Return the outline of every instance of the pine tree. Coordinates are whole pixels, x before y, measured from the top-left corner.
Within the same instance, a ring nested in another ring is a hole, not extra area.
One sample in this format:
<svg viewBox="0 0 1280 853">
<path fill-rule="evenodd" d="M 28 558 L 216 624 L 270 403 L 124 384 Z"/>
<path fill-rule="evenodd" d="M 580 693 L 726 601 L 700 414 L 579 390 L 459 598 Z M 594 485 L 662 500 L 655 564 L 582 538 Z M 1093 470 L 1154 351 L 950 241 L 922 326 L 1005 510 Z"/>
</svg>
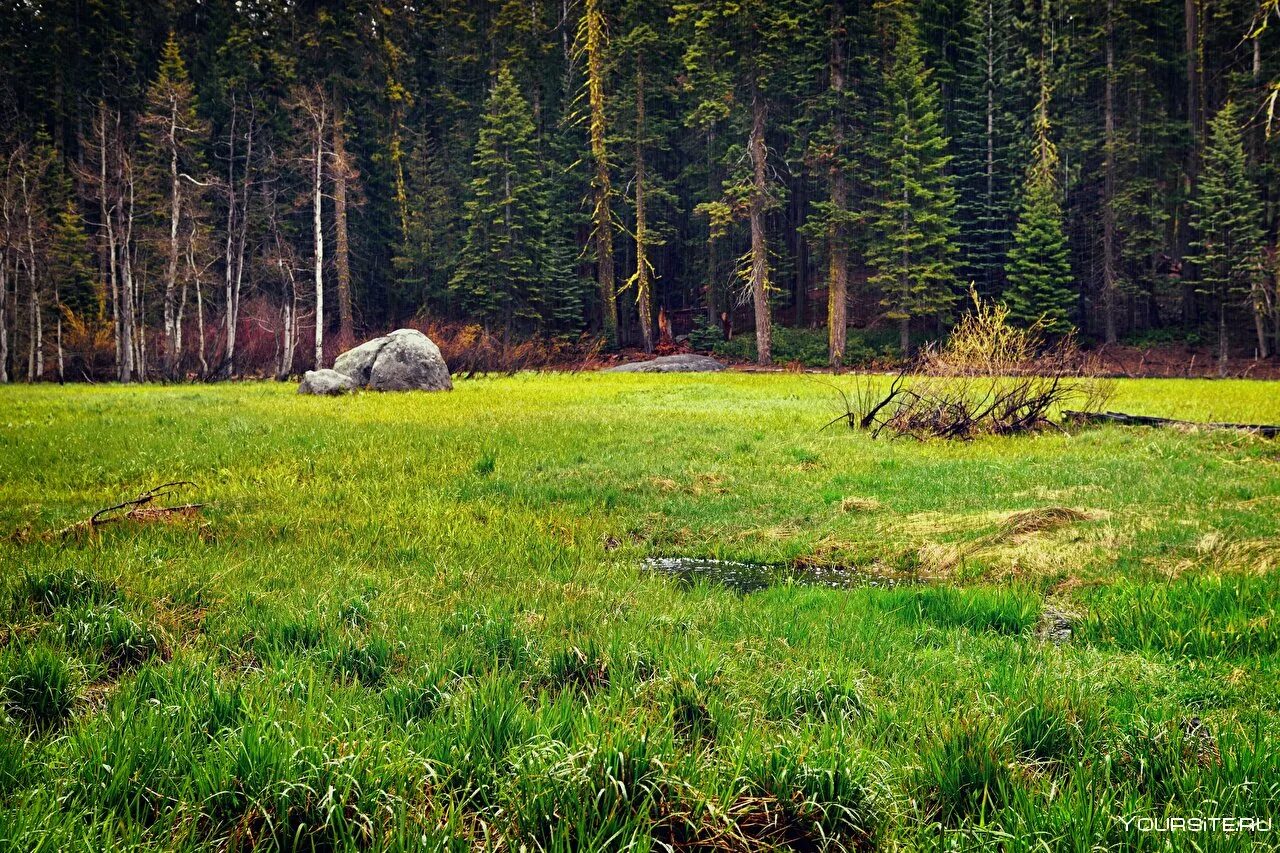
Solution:
<svg viewBox="0 0 1280 853">
<path fill-rule="evenodd" d="M 1260 273 L 1261 225 L 1261 206 L 1256 189 L 1248 177 L 1239 109 L 1229 100 L 1212 119 L 1196 196 L 1191 204 L 1194 258 L 1200 269 L 1199 292 L 1213 298 L 1217 308 L 1219 364 L 1225 370 L 1229 341 L 1227 319 L 1229 307 L 1246 299 L 1250 294 L 1254 280 Z"/>
<path fill-rule="evenodd" d="M 878 197 L 872 219 L 868 258 L 875 272 L 870 281 L 881 288 L 887 317 L 899 322 L 902 352 L 909 352 L 912 320 L 944 317 L 956 300 L 954 268 L 955 193 L 947 168 L 949 159 L 939 117 L 937 88 L 923 62 L 914 19 L 901 3 L 886 7 L 890 53 L 882 85 L 885 104 L 877 139 L 881 172 L 874 182 Z"/>
<path fill-rule="evenodd" d="M 961 276 L 990 299 L 1003 289 L 1005 264 L 1015 215 L 1013 179 L 1016 170 L 1015 121 L 1012 108 L 1016 90 L 1012 78 L 1010 47 L 1012 13 L 1008 0 L 968 0 L 959 52 L 954 145 Z"/>
<path fill-rule="evenodd" d="M 1048 114 L 1049 94 L 1047 84 L 1043 88 L 1036 116 L 1036 140 L 1034 157 L 1028 169 L 1026 186 L 1009 256 L 1006 298 L 1012 319 L 1026 325 L 1040 322 L 1047 333 L 1060 334 L 1071 332 L 1074 296 L 1067 238 L 1064 231 L 1061 199 L 1055 171 L 1058 165 L 1056 149 L 1051 139 Z"/>
<path fill-rule="evenodd" d="M 467 229 L 458 265 L 449 284 L 464 306 L 475 315 L 508 331 L 517 326 L 532 328 L 554 319 L 555 307 L 569 271 L 564 268 L 563 252 L 556 251 L 555 238 L 548 227 L 548 196 L 530 108 L 516 84 L 509 66 L 504 65 L 498 72 L 486 105 L 472 166 L 474 174 L 464 212 Z"/>
</svg>

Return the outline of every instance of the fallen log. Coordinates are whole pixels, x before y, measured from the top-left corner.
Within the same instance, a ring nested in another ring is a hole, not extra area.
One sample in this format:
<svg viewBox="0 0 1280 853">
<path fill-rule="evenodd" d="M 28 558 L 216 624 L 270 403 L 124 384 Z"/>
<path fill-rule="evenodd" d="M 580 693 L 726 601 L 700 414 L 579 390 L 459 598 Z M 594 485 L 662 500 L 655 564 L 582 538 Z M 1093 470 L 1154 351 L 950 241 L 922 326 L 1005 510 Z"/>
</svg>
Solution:
<svg viewBox="0 0 1280 853">
<path fill-rule="evenodd" d="M 1084 412 L 1067 410 L 1062 413 L 1066 420 L 1073 423 L 1112 423 L 1124 425 L 1159 427 L 1175 426 L 1227 430 L 1246 431 L 1270 438 L 1280 437 L 1280 425 L 1251 424 L 1218 422 L 1199 422 L 1114 412 Z"/>
</svg>

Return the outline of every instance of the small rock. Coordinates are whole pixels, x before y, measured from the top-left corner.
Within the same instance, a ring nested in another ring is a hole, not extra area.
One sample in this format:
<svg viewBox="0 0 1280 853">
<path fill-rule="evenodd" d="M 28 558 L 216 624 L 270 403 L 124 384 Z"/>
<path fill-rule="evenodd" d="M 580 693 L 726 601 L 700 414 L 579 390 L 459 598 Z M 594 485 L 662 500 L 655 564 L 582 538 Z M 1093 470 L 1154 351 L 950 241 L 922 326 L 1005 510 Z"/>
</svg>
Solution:
<svg viewBox="0 0 1280 853">
<path fill-rule="evenodd" d="M 1058 645 L 1069 643 L 1072 639 L 1073 633 L 1072 624 L 1065 613 L 1046 607 L 1036 628 L 1036 636 L 1040 639 Z"/>
<path fill-rule="evenodd" d="M 352 392 L 357 386 L 351 377 L 331 369 L 306 371 L 298 390 L 299 394 L 334 396 Z"/>
<path fill-rule="evenodd" d="M 663 356 L 649 360 L 628 363 L 609 368 L 602 372 L 669 373 L 674 372 L 707 372 L 725 370 L 725 365 L 711 357 L 694 354 L 677 354 L 668 356 Z"/>
</svg>

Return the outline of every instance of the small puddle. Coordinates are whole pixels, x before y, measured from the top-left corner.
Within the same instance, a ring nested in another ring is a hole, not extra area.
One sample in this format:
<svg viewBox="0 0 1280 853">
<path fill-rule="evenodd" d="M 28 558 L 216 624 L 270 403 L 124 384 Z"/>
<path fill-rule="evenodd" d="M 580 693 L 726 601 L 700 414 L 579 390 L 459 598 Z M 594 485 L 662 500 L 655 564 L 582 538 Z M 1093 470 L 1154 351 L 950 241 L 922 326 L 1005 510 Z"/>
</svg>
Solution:
<svg viewBox="0 0 1280 853">
<path fill-rule="evenodd" d="M 741 594 L 752 593 L 772 586 L 790 584 L 840 589 L 867 587 L 894 587 L 906 582 L 877 576 L 847 568 L 798 567 L 692 557 L 649 557 L 642 562 L 642 569 L 650 573 L 674 578 L 683 585 L 693 586 L 701 582 L 715 583 Z"/>
</svg>

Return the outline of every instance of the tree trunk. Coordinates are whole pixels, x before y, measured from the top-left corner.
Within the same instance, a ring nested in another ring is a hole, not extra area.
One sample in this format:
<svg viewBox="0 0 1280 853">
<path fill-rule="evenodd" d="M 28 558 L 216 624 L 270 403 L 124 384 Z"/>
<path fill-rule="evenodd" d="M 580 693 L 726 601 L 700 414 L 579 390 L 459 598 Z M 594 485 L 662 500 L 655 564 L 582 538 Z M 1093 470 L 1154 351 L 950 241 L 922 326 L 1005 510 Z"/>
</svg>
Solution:
<svg viewBox="0 0 1280 853">
<path fill-rule="evenodd" d="M 236 331 L 237 321 L 234 294 L 235 271 L 234 254 L 237 216 L 237 198 L 235 178 L 236 143 L 236 128 L 238 117 L 238 110 L 233 96 L 228 139 L 229 144 L 227 190 L 228 202 L 224 259 L 225 312 L 225 357 L 226 369 L 228 373 L 233 370 L 236 346 Z"/>
<path fill-rule="evenodd" d="M 176 300 L 179 247 L 178 236 L 181 202 L 178 163 L 177 129 L 178 115 L 176 101 L 172 103 L 167 138 L 169 149 L 170 190 L 169 235 L 167 263 L 163 297 L 164 349 L 162 365 L 165 379 L 174 379 L 179 354 L 177 350 L 179 337 Z"/>
<path fill-rule="evenodd" d="M 189 271 L 192 278 L 196 297 L 197 316 L 196 321 L 196 330 L 198 341 L 198 357 L 200 368 L 200 377 L 203 379 L 208 377 L 208 366 L 206 350 L 205 318 L 201 276 L 196 264 L 193 243 L 189 242 L 187 252 Z"/>
<path fill-rule="evenodd" d="M 335 99 L 335 110 L 332 135 L 334 174 L 335 261 L 339 320 L 339 331 L 337 351 L 342 352 L 354 345 L 347 211 L 347 191 L 351 170 L 345 146 L 341 102 Z"/>
<path fill-rule="evenodd" d="M 9 383 L 8 362 L 8 281 L 7 277 L 8 269 L 8 258 L 6 253 L 0 249 L 0 384 Z"/>
<path fill-rule="evenodd" d="M 716 288 L 719 275 L 715 229 L 709 219 L 708 224 L 706 281 L 705 290 L 705 299 L 709 324 L 714 326 L 721 323 L 720 309 Z M 708 128 L 706 145 L 707 157 L 707 173 L 708 177 L 707 198 L 715 198 L 719 193 L 716 178 L 717 174 L 714 155 L 715 129 L 713 124 Z M 729 323 L 724 323 L 726 329 Z"/>
<path fill-rule="evenodd" d="M 315 165 L 313 179 L 313 226 L 314 248 L 315 324 L 315 369 L 321 369 L 325 366 L 323 341 L 324 323 L 324 295 L 323 282 L 324 242 L 322 220 L 322 197 L 324 126 L 323 106 L 315 117 L 316 135 L 314 141 Z"/>
<path fill-rule="evenodd" d="M 1114 27 L 1115 0 L 1107 0 L 1107 9 L 1105 57 L 1106 64 L 1104 102 L 1104 191 L 1103 214 L 1103 303 L 1105 343 L 1114 345 L 1117 340 L 1116 315 L 1117 278 L 1116 269 L 1116 226 L 1115 197 L 1116 177 L 1114 100 L 1115 96 Z"/>
<path fill-rule="evenodd" d="M 636 301 L 644 351 L 648 353 L 653 352 L 652 303 L 648 260 L 644 147 L 645 131 L 645 107 L 644 76 L 641 58 L 637 52 L 636 61 L 636 98 L 635 179 L 636 183 L 635 202 Z"/>
<path fill-rule="evenodd" d="M 130 188 L 127 201 L 123 194 L 116 206 L 117 224 L 121 239 L 119 268 L 120 272 L 120 302 L 119 323 L 121 327 L 121 346 L 123 360 L 120 373 L 120 382 L 133 382 L 136 361 L 135 336 L 135 312 L 133 271 L 131 250 L 133 214 Z M 125 165 L 122 158 L 120 171 L 125 174 Z M 130 187 L 132 181 L 126 177 Z"/>
<path fill-rule="evenodd" d="M 594 202 L 594 238 L 597 260 L 597 280 L 601 298 L 602 330 L 609 347 L 618 346 L 618 321 L 612 233 L 613 226 L 610 202 L 612 193 L 606 143 L 605 93 L 604 88 L 605 64 L 605 32 L 600 0 L 586 0 L 585 14 L 588 91 L 590 106 L 590 147 L 595 169 L 593 182 Z"/>
<path fill-rule="evenodd" d="M 41 378 L 43 371 L 43 360 L 39 294 L 33 287 L 30 294 L 29 305 L 29 316 L 27 381 L 31 382 Z"/>
<path fill-rule="evenodd" d="M 26 264 L 30 291 L 29 310 L 28 365 L 28 381 L 41 378 L 43 374 L 43 353 L 41 304 L 34 229 L 34 204 L 31 198 L 25 167 L 20 180 L 26 231 L 28 259 Z"/>
<path fill-rule="evenodd" d="M 1218 312 L 1218 325 L 1219 373 L 1220 377 L 1226 377 L 1228 358 L 1228 336 L 1226 314 L 1226 298 L 1219 299 Z"/>
<path fill-rule="evenodd" d="M 62 317 L 59 305 L 59 312 L 56 319 L 55 334 L 56 361 L 57 369 L 57 377 L 60 384 L 65 381 L 65 367 L 64 352 L 62 338 Z M 55 292 L 55 304 L 57 304 L 57 297 Z"/>
<path fill-rule="evenodd" d="M 829 364 L 833 367 L 842 366 L 847 340 L 848 247 L 843 225 L 837 218 L 828 224 L 828 297 L 827 316 L 829 347 Z M 830 197 L 833 215 L 838 216 L 848 208 L 848 182 L 839 156 L 844 142 L 843 114 L 838 102 L 833 120 L 833 128 L 835 156 L 830 167 Z M 833 5 L 831 33 L 830 86 L 837 95 L 843 92 L 845 83 L 843 49 L 839 35 L 843 20 L 842 4 L 838 1 Z"/>
<path fill-rule="evenodd" d="M 751 260 L 751 287 L 754 307 L 758 365 L 771 365 L 771 320 L 769 306 L 769 269 L 764 221 L 767 187 L 765 131 L 766 106 L 762 94 L 753 86 L 752 97 L 752 124 L 748 147 L 753 171 L 753 189 L 750 204 Z"/>
</svg>

